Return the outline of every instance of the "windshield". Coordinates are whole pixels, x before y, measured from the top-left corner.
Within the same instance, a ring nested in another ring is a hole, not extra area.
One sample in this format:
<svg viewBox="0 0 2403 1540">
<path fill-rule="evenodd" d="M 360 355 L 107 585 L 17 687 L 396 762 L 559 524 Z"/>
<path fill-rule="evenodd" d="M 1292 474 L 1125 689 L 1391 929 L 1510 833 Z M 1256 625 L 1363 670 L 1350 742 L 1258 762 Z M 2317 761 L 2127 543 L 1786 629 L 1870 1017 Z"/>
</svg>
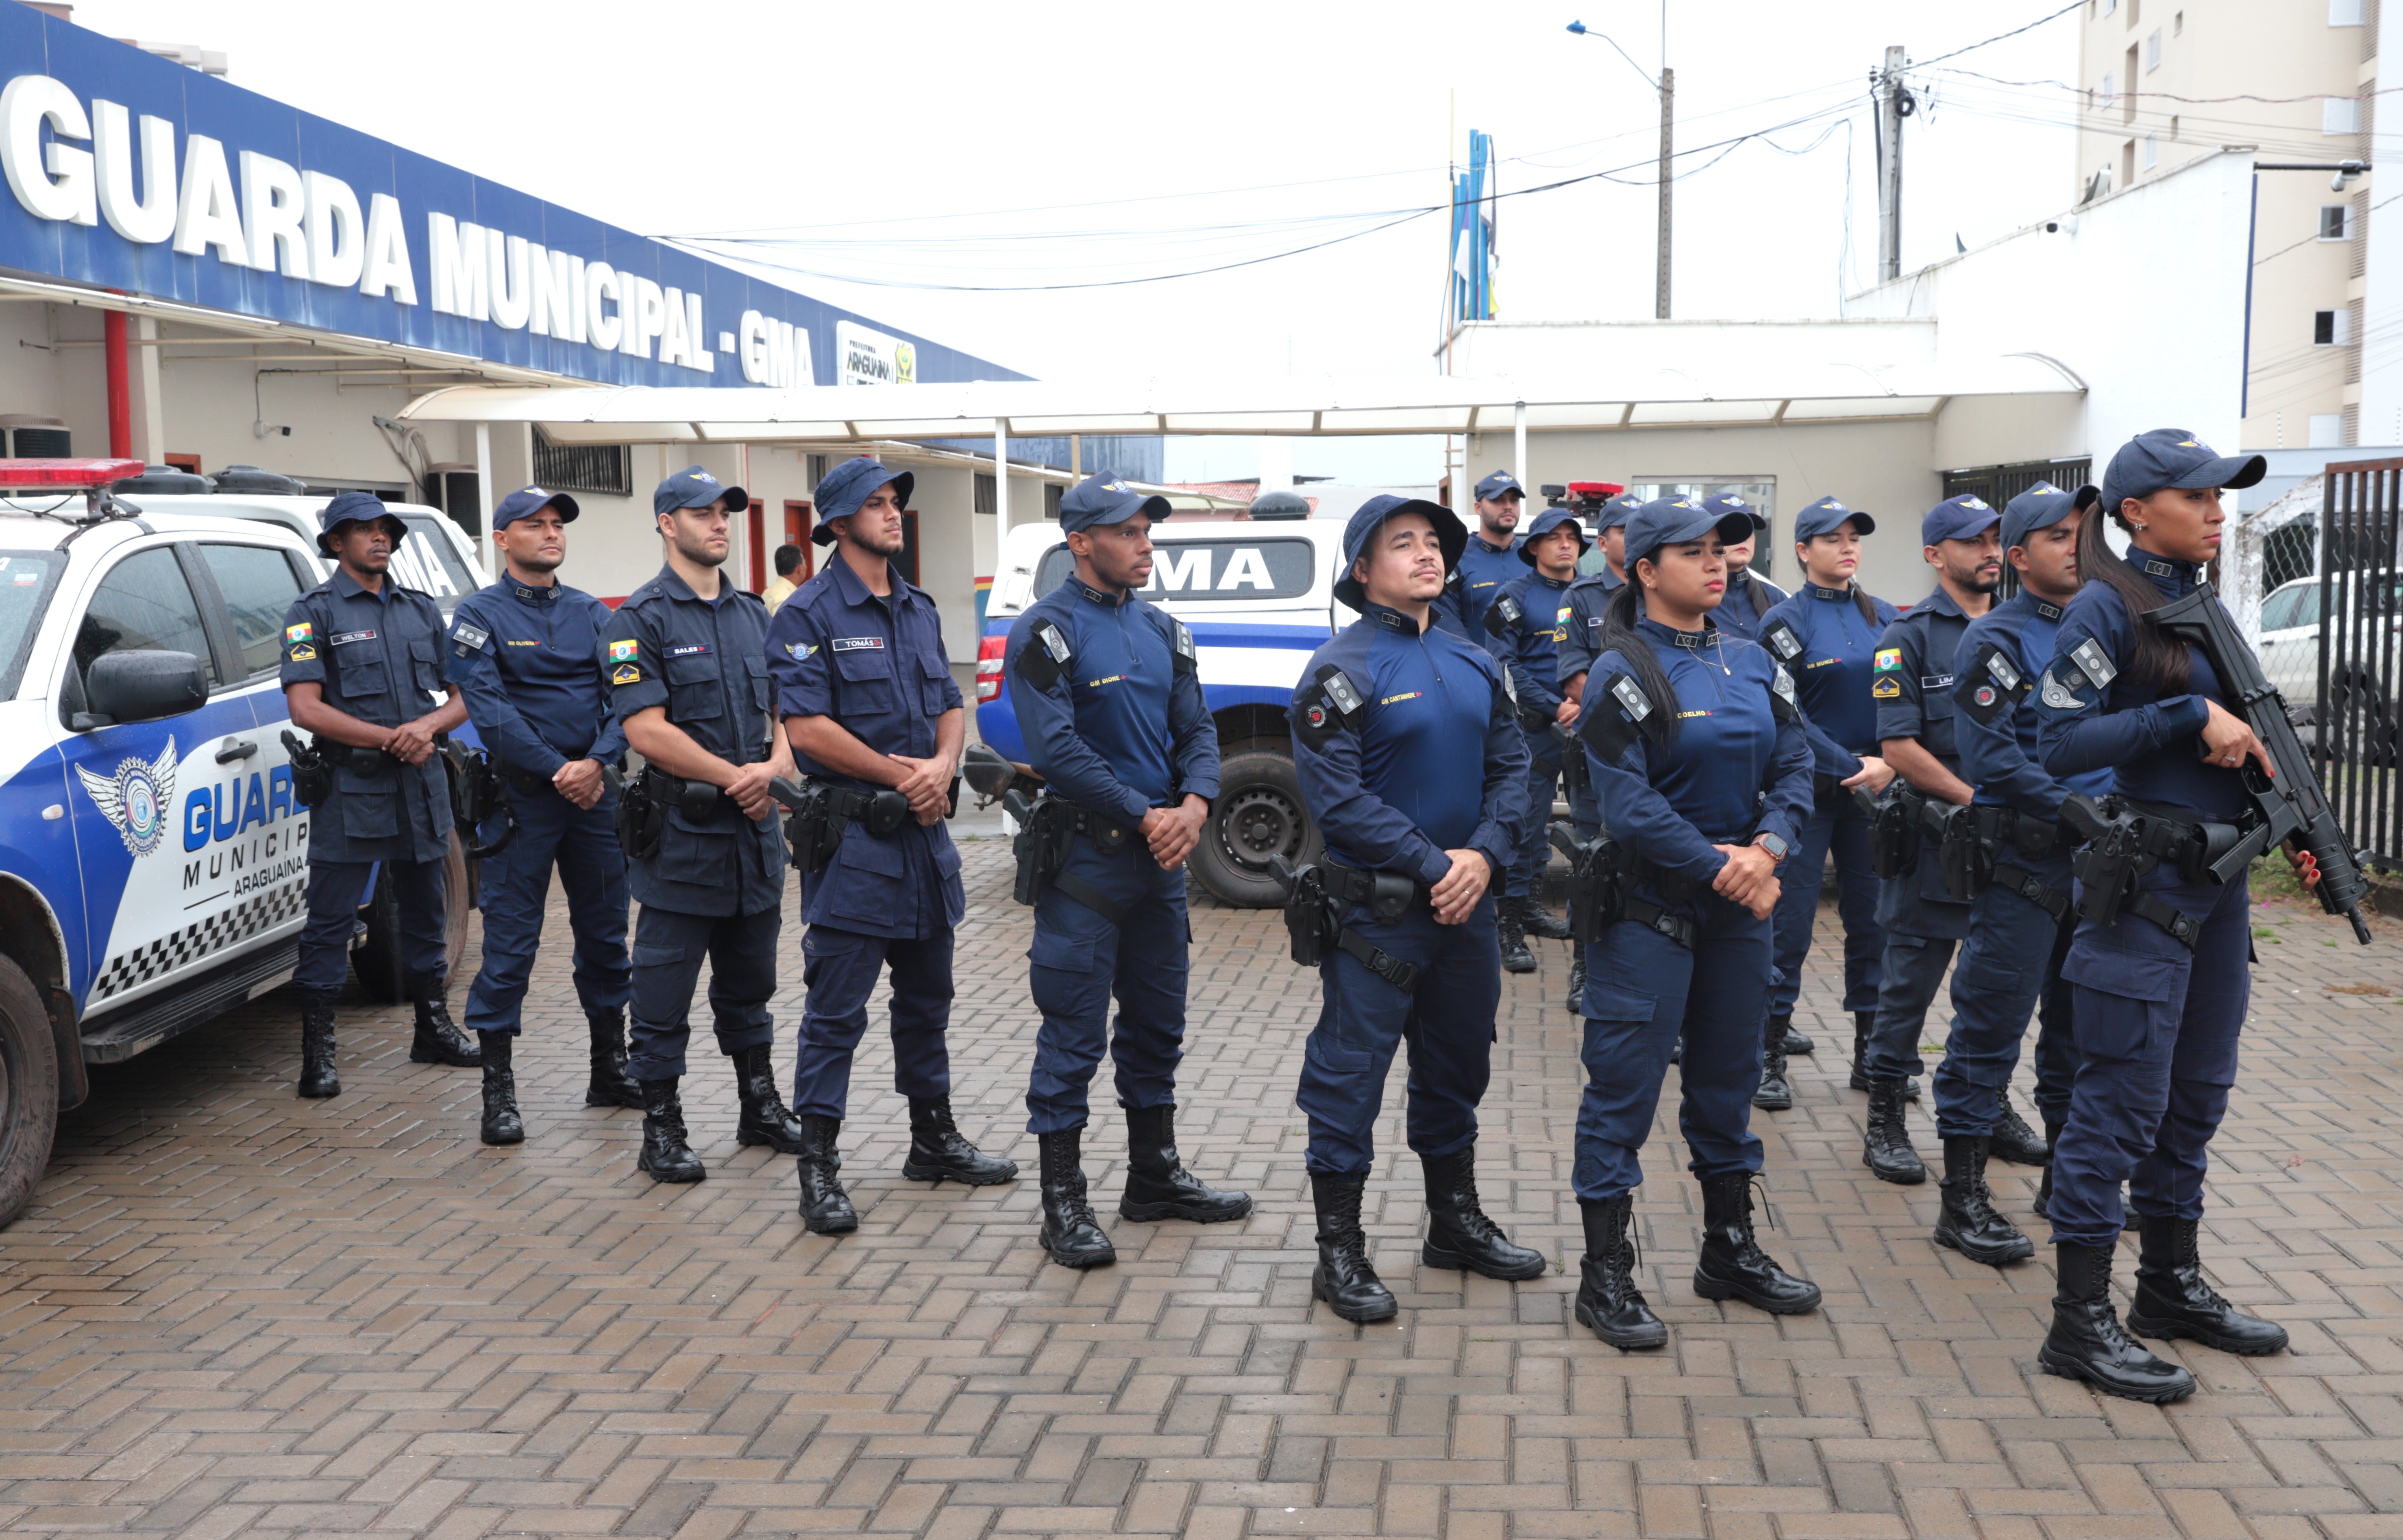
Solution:
<svg viewBox="0 0 2403 1540">
<path fill-rule="evenodd" d="M 14 699 L 30 644 L 64 560 L 58 552 L 0 550 L 0 699 Z"/>
<path fill-rule="evenodd" d="M 400 516 L 410 534 L 392 556 L 391 570 L 398 582 L 427 594 L 435 600 L 447 622 L 462 597 L 482 586 L 462 561 L 456 548 L 435 516 L 403 512 Z"/>
</svg>

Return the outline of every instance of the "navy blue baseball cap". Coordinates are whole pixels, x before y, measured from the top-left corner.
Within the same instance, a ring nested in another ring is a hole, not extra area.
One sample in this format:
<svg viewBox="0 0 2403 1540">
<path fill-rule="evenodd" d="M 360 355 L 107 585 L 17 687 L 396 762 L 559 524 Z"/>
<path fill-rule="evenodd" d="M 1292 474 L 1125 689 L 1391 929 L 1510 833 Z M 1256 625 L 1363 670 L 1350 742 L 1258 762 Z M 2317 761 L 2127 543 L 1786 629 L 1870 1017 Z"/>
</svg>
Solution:
<svg viewBox="0 0 2403 1540">
<path fill-rule="evenodd" d="M 726 501 L 728 513 L 738 513 L 747 509 L 750 501 L 743 488 L 725 485 L 697 464 L 658 483 L 654 495 L 655 516 L 685 508 L 706 507 L 723 497 Z"/>
<path fill-rule="evenodd" d="M 1067 492 L 1062 498 L 1060 521 L 1063 534 L 1076 533 L 1095 526 L 1119 523 L 1140 513 L 1156 521 L 1167 518 L 1173 510 L 1170 503 L 1162 494 L 1146 494 L 1131 487 L 1116 473 L 1097 473 Z"/>
<path fill-rule="evenodd" d="M 1801 509 L 1795 517 L 1794 538 L 1798 543 L 1836 531 L 1848 520 L 1853 523 L 1857 534 L 1864 536 L 1872 534 L 1875 528 L 1874 520 L 1867 513 L 1850 508 L 1831 497 L 1824 497 Z"/>
<path fill-rule="evenodd" d="M 1768 529 L 1768 520 L 1741 498 L 1732 493 L 1723 493 L 1703 499 L 1702 505 L 1705 509 L 1720 514 L 1740 513 L 1749 520 L 1756 534 Z"/>
<path fill-rule="evenodd" d="M 2010 500 L 2003 513 L 2001 540 L 2006 550 L 2025 545 L 2028 536 L 2070 516 L 2076 506 L 2076 494 L 2041 480 Z"/>
<path fill-rule="evenodd" d="M 2113 455 L 2103 480 L 2103 503 L 2107 511 L 2116 512 L 2124 498 L 2144 498 L 2164 489 L 2247 488 L 2258 483 L 2267 472 L 2266 458 L 2260 454 L 2222 456 L 2186 429 L 2162 428 L 2141 433 Z"/>
<path fill-rule="evenodd" d="M 1944 540 L 1975 538 L 2000 521 L 2002 514 L 1976 494 L 1970 493 L 1948 499 L 1933 507 L 1923 519 L 1923 546 L 1931 546 Z"/>
<path fill-rule="evenodd" d="M 1447 575 L 1456 568 L 1468 538 L 1466 527 L 1450 508 L 1427 500 L 1382 494 L 1367 500 L 1347 521 L 1342 543 L 1342 569 L 1333 586 L 1334 597 L 1356 610 L 1365 604 L 1365 589 L 1351 573 L 1375 530 L 1390 519 L 1414 513 L 1428 518 L 1438 537 Z"/>
<path fill-rule="evenodd" d="M 389 511 L 380 498 L 372 493 L 361 491 L 345 491 L 335 495 L 320 512 L 319 549 L 331 554 L 326 540 L 344 523 L 382 521 L 396 549 L 409 533 L 402 521 Z"/>
<path fill-rule="evenodd" d="M 1644 500 L 1632 493 L 1622 493 L 1607 501 L 1603 506 L 1596 524 L 1597 534 L 1628 524 L 1634 514 L 1646 506 Z"/>
<path fill-rule="evenodd" d="M 1751 536 L 1755 532 L 1748 511 L 1714 511 L 1703 502 L 1681 496 L 1658 498 L 1643 504 L 1626 524 L 1625 561 L 1630 572 L 1637 561 L 1652 555 L 1665 546 L 1695 540 L 1715 532 L 1723 541 L 1733 543 Z"/>
<path fill-rule="evenodd" d="M 1487 475 L 1475 485 L 1475 495 L 1479 500 L 1497 500 L 1509 493 L 1517 493 L 1524 497 L 1524 489 L 1509 471 L 1496 471 Z"/>
<path fill-rule="evenodd" d="M 1524 536 L 1517 547 L 1517 553 L 1521 561 L 1532 567 L 1537 564 L 1532 548 L 1535 542 L 1557 529 L 1565 526 L 1577 532 L 1578 554 L 1582 556 L 1590 544 L 1582 524 L 1573 510 L 1565 507 L 1549 507 L 1537 514 L 1524 532 Z"/>
<path fill-rule="evenodd" d="M 893 469 L 868 457 L 853 457 L 836 465 L 820 480 L 813 494 L 816 520 L 812 533 L 813 544 L 830 545 L 836 538 L 833 522 L 856 512 L 872 493 L 888 483 L 896 486 L 900 504 L 906 508 L 915 484 L 912 473 Z"/>
<path fill-rule="evenodd" d="M 579 508 L 575 499 L 567 494 L 551 493 L 537 486 L 529 486 L 505 498 L 495 508 L 492 527 L 496 532 L 520 519 L 529 517 L 547 506 L 557 506 L 562 522 L 576 520 L 579 515 Z"/>
</svg>

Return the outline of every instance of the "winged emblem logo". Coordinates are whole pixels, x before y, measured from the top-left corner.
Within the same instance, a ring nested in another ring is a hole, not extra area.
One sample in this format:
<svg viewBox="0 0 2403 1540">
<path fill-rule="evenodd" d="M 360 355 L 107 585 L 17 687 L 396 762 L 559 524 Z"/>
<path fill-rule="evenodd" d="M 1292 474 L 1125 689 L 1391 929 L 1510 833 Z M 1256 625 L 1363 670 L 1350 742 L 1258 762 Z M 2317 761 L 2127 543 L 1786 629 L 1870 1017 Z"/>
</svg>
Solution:
<svg viewBox="0 0 2403 1540">
<path fill-rule="evenodd" d="M 151 853 L 160 844 L 173 798 L 179 757 L 174 739 L 170 737 L 158 759 L 148 762 L 131 756 L 119 762 L 111 775 L 103 776 L 78 764 L 76 769 L 82 784 L 102 815 L 117 829 L 130 853 L 138 858 Z"/>
</svg>

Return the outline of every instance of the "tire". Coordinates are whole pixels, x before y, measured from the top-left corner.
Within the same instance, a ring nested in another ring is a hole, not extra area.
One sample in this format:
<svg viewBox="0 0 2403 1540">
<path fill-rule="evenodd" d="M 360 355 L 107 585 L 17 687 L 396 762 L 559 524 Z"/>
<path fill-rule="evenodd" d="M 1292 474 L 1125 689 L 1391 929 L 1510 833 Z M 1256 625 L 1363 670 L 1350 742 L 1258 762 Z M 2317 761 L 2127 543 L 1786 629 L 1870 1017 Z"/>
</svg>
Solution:
<svg viewBox="0 0 2403 1540">
<path fill-rule="evenodd" d="M 1318 860 L 1324 841 L 1304 809 L 1290 752 L 1283 749 L 1248 749 L 1228 756 L 1221 764 L 1221 790 L 1191 859 L 1192 868 L 1208 893 L 1237 908 L 1260 909 L 1281 907 L 1285 896 L 1270 861 L 1280 854 L 1298 867 Z"/>
<path fill-rule="evenodd" d="M 51 1023 L 33 985 L 16 963 L 0 957 L 0 1227 L 15 1220 L 33 1198 L 51 1154 L 59 1113 L 59 1067 Z"/>
<path fill-rule="evenodd" d="M 408 999 L 396 903 L 388 871 L 381 870 L 367 910 L 368 937 L 351 957 L 362 988 L 372 998 L 390 1005 Z M 445 955 L 451 970 L 449 983 L 457 983 L 457 964 L 465 950 L 472 898 L 469 869 L 463 844 L 455 830 L 451 835 L 445 860 Z"/>
</svg>

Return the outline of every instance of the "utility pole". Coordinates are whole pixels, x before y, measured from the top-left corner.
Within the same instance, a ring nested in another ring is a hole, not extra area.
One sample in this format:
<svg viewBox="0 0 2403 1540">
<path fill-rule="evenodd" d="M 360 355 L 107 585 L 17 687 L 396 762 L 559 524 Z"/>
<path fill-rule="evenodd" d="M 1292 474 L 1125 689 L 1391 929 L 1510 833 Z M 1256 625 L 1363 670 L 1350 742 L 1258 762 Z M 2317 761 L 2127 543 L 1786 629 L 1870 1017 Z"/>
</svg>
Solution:
<svg viewBox="0 0 2403 1540">
<path fill-rule="evenodd" d="M 1672 230 L 1674 86 L 1674 71 L 1663 65 L 1659 81 L 1660 121 L 1658 181 L 1659 204 L 1657 245 L 1656 319 L 1670 319 L 1672 297 Z"/>
<path fill-rule="evenodd" d="M 1880 220 L 1879 277 L 1881 282 L 1899 278 L 1901 263 L 1902 119 L 1915 111 L 1915 101 L 1902 81 L 1906 60 L 1904 47 L 1891 46 L 1884 50 L 1884 65 L 1877 77 L 1878 120 L 1878 193 Z"/>
</svg>

